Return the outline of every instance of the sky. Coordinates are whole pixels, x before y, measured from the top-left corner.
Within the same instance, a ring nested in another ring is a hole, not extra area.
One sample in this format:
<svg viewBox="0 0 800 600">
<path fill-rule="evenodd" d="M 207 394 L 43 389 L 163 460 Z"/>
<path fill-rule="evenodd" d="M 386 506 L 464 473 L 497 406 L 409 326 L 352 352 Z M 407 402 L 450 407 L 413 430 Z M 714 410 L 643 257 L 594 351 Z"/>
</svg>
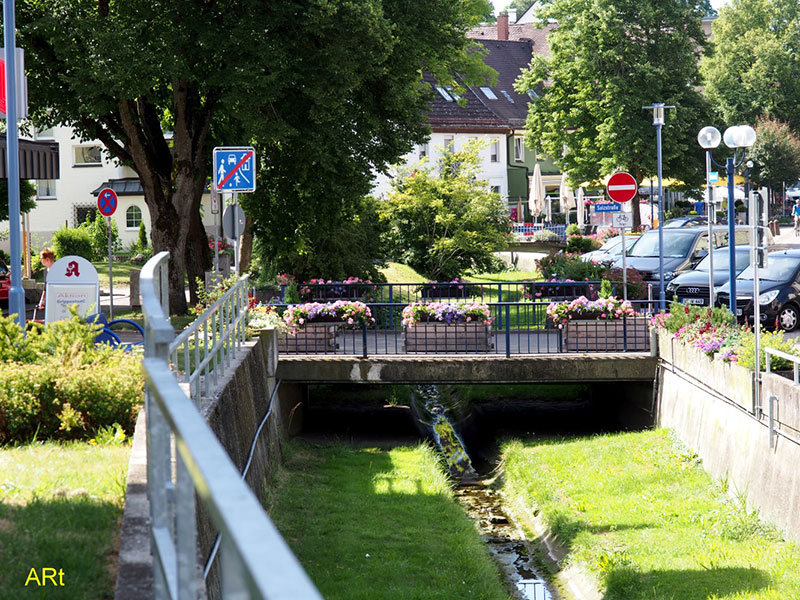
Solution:
<svg viewBox="0 0 800 600">
<path fill-rule="evenodd" d="M 496 13 L 505 8 L 510 4 L 510 0 L 492 0 Z M 719 10 L 720 7 L 727 3 L 730 0 L 711 0 L 711 4 L 714 9 Z"/>
</svg>

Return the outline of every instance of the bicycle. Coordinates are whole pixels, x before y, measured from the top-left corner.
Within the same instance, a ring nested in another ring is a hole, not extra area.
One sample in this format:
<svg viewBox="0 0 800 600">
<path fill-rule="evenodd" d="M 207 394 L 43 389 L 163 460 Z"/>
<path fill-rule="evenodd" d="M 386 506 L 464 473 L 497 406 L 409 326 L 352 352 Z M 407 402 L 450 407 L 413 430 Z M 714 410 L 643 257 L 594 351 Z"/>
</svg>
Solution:
<svg viewBox="0 0 800 600">
<path fill-rule="evenodd" d="M 795 215 L 794 220 L 794 229 L 795 237 L 800 237 L 800 215 Z"/>
</svg>

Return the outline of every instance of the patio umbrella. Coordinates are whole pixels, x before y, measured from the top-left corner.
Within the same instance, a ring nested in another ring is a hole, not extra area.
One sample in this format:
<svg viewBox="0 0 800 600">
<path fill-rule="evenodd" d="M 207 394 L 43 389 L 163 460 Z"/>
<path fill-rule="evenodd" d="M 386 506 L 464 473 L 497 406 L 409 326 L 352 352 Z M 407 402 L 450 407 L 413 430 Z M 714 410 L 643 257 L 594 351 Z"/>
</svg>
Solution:
<svg viewBox="0 0 800 600">
<path fill-rule="evenodd" d="M 535 217 L 541 214 L 545 208 L 545 190 L 540 165 L 537 163 L 534 168 L 533 174 L 531 178 L 529 197 L 529 207 L 532 217 Z"/>
<path fill-rule="evenodd" d="M 562 176 L 559 190 L 560 202 L 560 211 L 567 216 L 567 223 L 569 219 L 568 211 L 575 206 L 575 195 L 567 180 L 565 172 Z"/>
<path fill-rule="evenodd" d="M 585 224 L 584 205 L 584 191 L 583 187 L 579 187 L 576 192 L 575 196 L 577 213 L 577 218 L 579 227 L 583 228 Z"/>
</svg>

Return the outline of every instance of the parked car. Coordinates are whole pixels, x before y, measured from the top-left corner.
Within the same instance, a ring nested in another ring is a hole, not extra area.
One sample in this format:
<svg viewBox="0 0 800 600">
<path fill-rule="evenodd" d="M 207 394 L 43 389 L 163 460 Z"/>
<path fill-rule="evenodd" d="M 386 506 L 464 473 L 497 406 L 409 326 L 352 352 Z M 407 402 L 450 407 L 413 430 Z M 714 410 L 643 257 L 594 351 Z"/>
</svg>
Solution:
<svg viewBox="0 0 800 600">
<path fill-rule="evenodd" d="M 675 228 L 700 225 L 707 225 L 707 217 L 696 215 L 677 217 L 664 222 L 664 228 Z"/>
<path fill-rule="evenodd" d="M 760 322 L 766 326 L 780 328 L 786 331 L 793 331 L 800 323 L 800 248 L 769 253 L 767 269 L 759 269 L 759 288 Z M 736 279 L 736 312 L 738 320 L 752 323 L 754 314 L 753 291 L 753 268 L 749 265 Z M 727 283 L 721 287 L 717 296 L 717 303 L 721 306 L 729 306 L 730 294 L 730 285 Z"/>
<path fill-rule="evenodd" d="M 7 267 L 4 262 L 0 259 L 0 304 L 5 307 L 8 303 L 10 286 L 11 286 L 10 279 L 10 274 Z"/>
<path fill-rule="evenodd" d="M 786 196 L 788 200 L 794 201 L 800 198 L 800 181 L 797 181 L 786 189 Z"/>
<path fill-rule="evenodd" d="M 708 232 L 706 227 L 690 226 L 686 227 L 666 228 L 662 231 L 664 241 L 663 266 L 665 282 L 671 281 L 679 274 L 692 269 L 708 254 Z M 659 287 L 659 259 L 660 253 L 659 230 L 646 231 L 627 254 L 626 266 L 640 271 L 646 284 L 653 285 L 657 294 Z M 713 239 L 713 249 L 728 246 L 728 227 L 716 226 L 712 228 Z M 735 229 L 735 245 L 749 244 L 750 227 L 738 226 Z M 622 267 L 621 257 L 613 263 L 612 267 Z"/>
<path fill-rule="evenodd" d="M 665 288 L 665 295 L 668 301 L 676 300 L 689 304 L 709 306 L 709 278 L 710 256 L 705 256 L 693 270 L 687 271 L 677 276 L 668 283 Z M 729 247 L 724 247 L 713 250 L 714 274 L 714 284 L 715 290 L 727 282 L 730 276 L 729 263 Z M 743 245 L 735 247 L 735 260 L 734 271 L 737 276 L 750 264 L 750 246 Z"/>
<path fill-rule="evenodd" d="M 610 264 L 622 256 L 622 235 L 608 238 L 599 249 L 588 252 L 581 255 L 581 259 L 587 262 L 594 262 L 602 264 Z M 629 250 L 638 240 L 640 236 L 636 235 L 626 235 L 626 250 Z"/>
</svg>

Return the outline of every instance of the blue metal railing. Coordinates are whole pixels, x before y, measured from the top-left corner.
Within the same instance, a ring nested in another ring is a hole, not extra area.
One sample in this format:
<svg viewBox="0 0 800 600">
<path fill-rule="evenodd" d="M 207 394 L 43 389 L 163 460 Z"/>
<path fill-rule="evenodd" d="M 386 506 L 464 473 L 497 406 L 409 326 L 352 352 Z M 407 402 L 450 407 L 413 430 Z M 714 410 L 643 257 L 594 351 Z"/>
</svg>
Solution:
<svg viewBox="0 0 800 600">
<path fill-rule="evenodd" d="M 561 241 L 566 241 L 566 225 L 558 224 L 554 224 L 548 225 L 544 224 L 524 223 L 525 224 L 518 223 L 511 226 L 511 232 L 514 236 L 527 238 L 530 237 L 534 237 L 538 233 L 544 231 L 550 231 L 556 234 Z"/>
<path fill-rule="evenodd" d="M 286 334 L 281 338 L 280 351 L 286 354 L 326 354 L 359 356 L 445 353 L 464 354 L 522 355 L 559 353 L 568 351 L 589 352 L 642 352 L 650 349 L 649 315 L 658 302 L 646 301 L 633 301 L 637 316 L 616 321 L 597 320 L 581 321 L 580 326 L 558 327 L 547 318 L 546 311 L 549 302 L 487 302 L 492 316 L 491 326 L 479 323 L 448 325 L 441 323 L 423 323 L 409 327 L 402 326 L 402 312 L 407 303 L 368 303 L 374 322 L 360 326 L 348 327 L 340 323 L 309 323 L 295 335 Z"/>
</svg>

